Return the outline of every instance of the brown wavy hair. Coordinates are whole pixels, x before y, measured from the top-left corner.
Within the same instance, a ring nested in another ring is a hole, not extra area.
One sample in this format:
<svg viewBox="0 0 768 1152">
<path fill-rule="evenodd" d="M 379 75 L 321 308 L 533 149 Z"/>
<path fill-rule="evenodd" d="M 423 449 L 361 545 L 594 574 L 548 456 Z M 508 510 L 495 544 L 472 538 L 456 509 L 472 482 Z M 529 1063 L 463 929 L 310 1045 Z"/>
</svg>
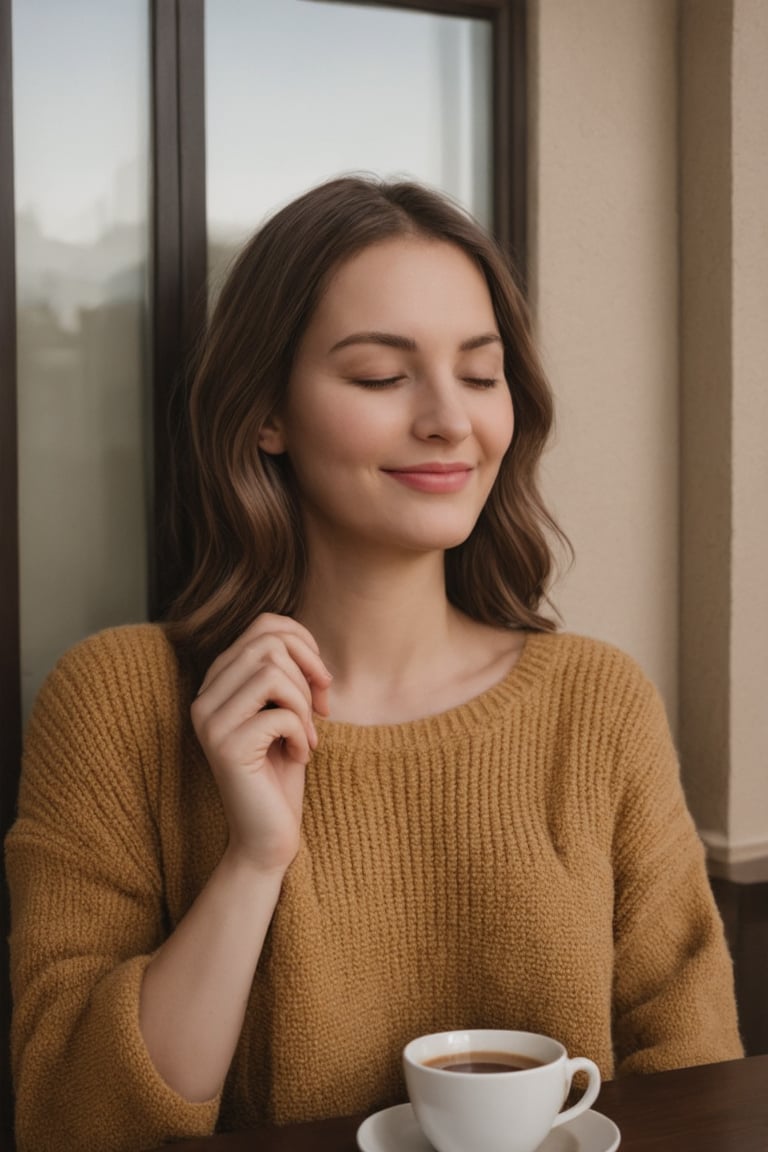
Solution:
<svg viewBox="0 0 768 1152">
<path fill-rule="evenodd" d="M 553 419 L 552 397 L 533 341 L 528 311 L 511 266 L 498 246 L 471 217 L 446 197 L 415 183 L 343 176 L 314 188 L 275 214 L 246 245 L 231 269 L 201 344 L 189 392 L 186 471 L 187 483 L 180 506 L 186 508 L 192 536 L 188 578 L 167 614 L 167 630 L 184 666 L 197 676 L 263 611 L 294 614 L 301 600 L 307 564 L 299 506 L 285 461 L 261 452 L 257 445 L 260 427 L 283 403 L 296 351 L 331 273 L 344 261 L 370 245 L 399 236 L 416 234 L 456 245 L 476 262 L 487 282 L 504 348 L 504 365 L 515 413 L 513 438 L 487 502 L 468 540 L 445 553 L 446 590 L 451 603 L 479 622 L 531 630 L 553 630 L 556 624 L 541 612 L 553 565 L 550 539 L 567 542 L 543 504 L 537 482 L 537 468 Z"/>
</svg>

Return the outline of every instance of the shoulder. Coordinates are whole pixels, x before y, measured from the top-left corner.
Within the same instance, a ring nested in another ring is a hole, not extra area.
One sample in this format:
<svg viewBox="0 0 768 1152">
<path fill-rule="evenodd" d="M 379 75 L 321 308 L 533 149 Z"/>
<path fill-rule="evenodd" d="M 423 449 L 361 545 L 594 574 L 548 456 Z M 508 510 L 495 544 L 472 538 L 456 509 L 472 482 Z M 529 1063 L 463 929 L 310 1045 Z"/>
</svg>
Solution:
<svg viewBox="0 0 768 1152">
<path fill-rule="evenodd" d="M 532 662 L 538 665 L 540 690 L 564 720 L 572 724 L 590 724 L 595 736 L 599 730 L 610 731 L 615 742 L 622 743 L 637 729 L 666 733 L 668 726 L 665 708 L 658 690 L 637 660 L 621 649 L 607 642 L 571 633 L 532 634 L 529 640 Z"/>
<path fill-rule="evenodd" d="M 130 812 L 136 819 L 177 760 L 182 724 L 180 677 L 175 656 L 161 625 L 143 624 L 106 629 L 77 643 L 60 658 L 39 692 L 25 732 L 19 804 L 19 813 L 36 813 L 45 822 L 47 812 L 67 812 L 73 824 L 84 797 L 88 797 L 88 820 L 98 808 L 106 825 L 117 819 L 117 812 Z"/>
<path fill-rule="evenodd" d="M 69 648 L 57 662 L 56 669 L 76 665 L 99 664 L 131 661 L 137 659 L 159 663 L 174 662 L 175 658 L 163 626 L 155 623 L 139 623 L 111 627 L 87 636 Z"/>
<path fill-rule="evenodd" d="M 536 633 L 531 635 L 528 642 L 553 680 L 582 690 L 591 689 L 601 691 L 637 692 L 643 695 L 655 691 L 652 683 L 637 661 L 626 652 L 608 642 L 572 633 Z"/>
<path fill-rule="evenodd" d="M 539 698 L 539 709 L 557 729 L 556 742 L 561 754 L 571 764 L 581 780 L 583 795 L 589 798 L 588 820 L 607 829 L 619 818 L 632 846 L 644 843 L 659 821 L 669 820 L 674 812 L 685 820 L 678 759 L 663 700 L 657 688 L 636 659 L 610 643 L 572 634 L 550 634 L 536 638 L 535 647 L 545 655 L 548 665 L 547 696 Z"/>
<path fill-rule="evenodd" d="M 71 728 L 75 725 L 97 717 L 103 732 L 109 731 L 111 718 L 118 724 L 122 718 L 129 718 L 134 729 L 141 718 L 166 713 L 171 715 L 178 711 L 180 695 L 180 674 L 175 654 L 160 624 L 136 624 L 111 628 L 91 635 L 70 648 L 58 661 L 48 676 L 36 700 L 30 723 L 30 731 L 56 724 Z"/>
<path fill-rule="evenodd" d="M 70 859 L 91 860 L 100 850 L 106 857 L 121 844 L 124 862 L 142 860 L 142 867 L 153 867 L 157 815 L 177 770 L 182 715 L 176 659 L 160 625 L 142 624 L 104 630 L 77 643 L 60 658 L 40 690 L 25 732 L 15 839 L 30 833 Z"/>
<path fill-rule="evenodd" d="M 175 655 L 162 626 L 158 624 L 144 623 L 109 628 L 93 634 L 75 644 L 58 660 L 49 678 L 55 681 L 77 677 L 81 684 L 95 682 L 107 691 L 116 672 L 131 678 L 166 676 L 177 677 L 178 667 Z"/>
</svg>

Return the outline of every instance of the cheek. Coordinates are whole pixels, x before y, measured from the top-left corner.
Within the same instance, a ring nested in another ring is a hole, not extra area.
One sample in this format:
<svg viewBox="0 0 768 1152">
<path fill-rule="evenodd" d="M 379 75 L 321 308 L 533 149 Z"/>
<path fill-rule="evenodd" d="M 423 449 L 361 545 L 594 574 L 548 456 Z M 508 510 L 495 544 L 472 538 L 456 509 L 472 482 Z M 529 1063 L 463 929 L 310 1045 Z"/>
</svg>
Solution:
<svg viewBox="0 0 768 1152">
<path fill-rule="evenodd" d="M 329 404 L 303 412 L 298 434 L 293 440 L 294 454 L 296 462 L 302 470 L 319 469 L 324 472 L 331 466 L 358 466 L 378 458 L 387 442 L 387 418 L 372 419 L 370 413 L 357 411 L 354 406 L 335 404 Z M 291 452 L 291 442 L 289 438 L 289 456 Z"/>
<path fill-rule="evenodd" d="M 382 453 L 386 454 L 392 443 L 402 437 L 402 418 L 392 405 L 381 404 L 380 398 L 378 404 L 353 403 L 329 405 L 322 422 L 322 429 L 318 423 L 313 429 L 317 442 L 322 444 L 324 452 L 342 462 L 346 461 L 359 464 L 378 460 Z"/>
<path fill-rule="evenodd" d="M 514 413 L 511 393 L 507 390 L 506 394 L 500 392 L 498 405 L 494 409 L 486 425 L 486 432 L 488 439 L 488 445 L 493 454 L 501 458 L 507 450 L 511 444 L 514 430 Z"/>
</svg>

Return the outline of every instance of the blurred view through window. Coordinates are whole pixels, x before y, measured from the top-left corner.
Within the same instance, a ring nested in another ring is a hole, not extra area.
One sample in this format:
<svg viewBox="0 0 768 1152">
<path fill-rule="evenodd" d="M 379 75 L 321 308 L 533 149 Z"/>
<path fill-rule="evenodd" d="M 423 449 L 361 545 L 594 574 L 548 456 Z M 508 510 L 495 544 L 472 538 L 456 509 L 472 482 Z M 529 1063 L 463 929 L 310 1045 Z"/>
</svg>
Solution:
<svg viewBox="0 0 768 1152">
<path fill-rule="evenodd" d="M 207 0 L 205 15 L 207 200 L 210 275 L 215 286 L 235 248 L 270 212 L 321 180 L 349 171 L 414 178 L 450 193 L 486 225 L 491 227 L 491 67 L 492 33 L 490 22 L 395 9 L 294 0 Z"/>
<path fill-rule="evenodd" d="M 146 373 L 150 108 L 148 4 L 139 0 L 15 0 L 12 7 L 16 238 L 22 691 L 25 716 L 46 672 L 61 652 L 82 636 L 112 623 L 140 619 L 146 615 L 146 483 L 144 422 Z"/>
</svg>

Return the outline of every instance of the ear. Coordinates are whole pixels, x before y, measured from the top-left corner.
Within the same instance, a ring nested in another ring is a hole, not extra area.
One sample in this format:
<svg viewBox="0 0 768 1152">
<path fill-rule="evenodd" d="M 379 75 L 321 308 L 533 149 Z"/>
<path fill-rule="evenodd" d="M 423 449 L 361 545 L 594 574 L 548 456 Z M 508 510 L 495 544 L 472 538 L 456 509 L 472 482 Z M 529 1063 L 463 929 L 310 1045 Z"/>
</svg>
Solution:
<svg viewBox="0 0 768 1152">
<path fill-rule="evenodd" d="M 287 449 L 284 431 L 280 420 L 274 415 L 268 418 L 262 425 L 258 434 L 258 445 L 259 449 L 269 454 L 278 455 L 285 453 Z"/>
</svg>

